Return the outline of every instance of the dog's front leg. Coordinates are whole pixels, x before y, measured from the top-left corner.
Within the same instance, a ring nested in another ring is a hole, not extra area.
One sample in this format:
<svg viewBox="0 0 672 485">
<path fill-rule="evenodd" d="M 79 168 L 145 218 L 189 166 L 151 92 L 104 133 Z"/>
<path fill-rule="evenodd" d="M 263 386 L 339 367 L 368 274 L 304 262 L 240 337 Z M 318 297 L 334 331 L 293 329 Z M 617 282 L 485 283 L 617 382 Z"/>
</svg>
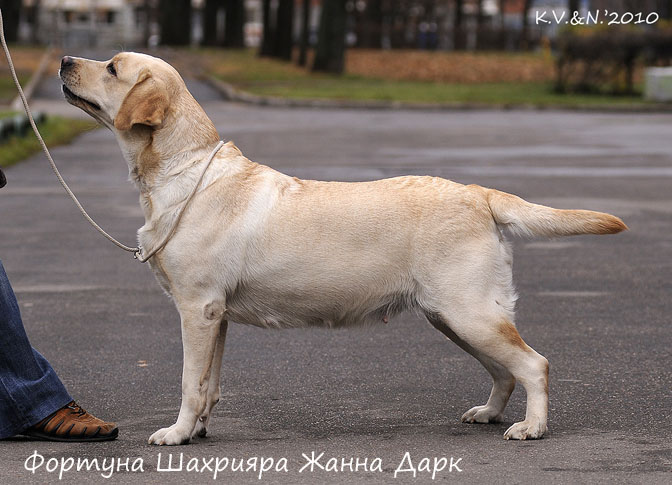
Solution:
<svg viewBox="0 0 672 485">
<path fill-rule="evenodd" d="M 206 406 L 206 401 L 216 344 L 220 329 L 219 320 L 208 318 L 207 305 L 205 310 L 181 309 L 183 350 L 182 401 L 177 421 L 172 426 L 158 430 L 148 440 L 149 444 L 166 445 L 177 445 L 189 443 L 193 430 L 199 417 L 203 412 Z"/>
<path fill-rule="evenodd" d="M 220 329 L 217 339 L 210 377 L 207 396 L 206 407 L 204 411 L 199 418 L 192 433 L 192 438 L 196 436 L 201 437 L 205 437 L 207 433 L 214 408 L 221 398 L 221 385 L 220 380 L 222 361 L 228 325 L 227 321 L 223 320 L 220 325 Z"/>
</svg>

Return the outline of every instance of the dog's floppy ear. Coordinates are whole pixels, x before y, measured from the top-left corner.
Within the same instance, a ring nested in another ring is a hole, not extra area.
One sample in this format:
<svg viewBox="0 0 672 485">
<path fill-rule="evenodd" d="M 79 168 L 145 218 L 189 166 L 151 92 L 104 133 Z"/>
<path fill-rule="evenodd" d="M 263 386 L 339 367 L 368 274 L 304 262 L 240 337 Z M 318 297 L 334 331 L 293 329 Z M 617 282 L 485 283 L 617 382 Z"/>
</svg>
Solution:
<svg viewBox="0 0 672 485">
<path fill-rule="evenodd" d="M 117 130 L 124 131 L 129 130 L 134 124 L 141 124 L 153 127 L 158 126 L 163 122 L 169 103 L 169 96 L 164 84 L 156 80 L 148 69 L 143 69 L 140 74 L 135 84 L 126 96 L 114 120 L 114 126 Z"/>
</svg>

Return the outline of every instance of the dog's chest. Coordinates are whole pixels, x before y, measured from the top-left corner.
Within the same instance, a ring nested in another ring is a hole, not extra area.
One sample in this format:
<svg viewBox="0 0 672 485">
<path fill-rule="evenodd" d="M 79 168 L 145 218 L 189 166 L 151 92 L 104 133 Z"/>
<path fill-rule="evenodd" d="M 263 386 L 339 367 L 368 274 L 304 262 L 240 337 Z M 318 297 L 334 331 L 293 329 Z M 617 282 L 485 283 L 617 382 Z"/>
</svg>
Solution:
<svg viewBox="0 0 672 485">
<path fill-rule="evenodd" d="M 149 260 L 149 264 L 151 269 L 154 274 L 157 281 L 161 287 L 167 295 L 172 296 L 171 286 L 169 277 L 165 270 L 159 255 L 156 255 Z"/>
</svg>

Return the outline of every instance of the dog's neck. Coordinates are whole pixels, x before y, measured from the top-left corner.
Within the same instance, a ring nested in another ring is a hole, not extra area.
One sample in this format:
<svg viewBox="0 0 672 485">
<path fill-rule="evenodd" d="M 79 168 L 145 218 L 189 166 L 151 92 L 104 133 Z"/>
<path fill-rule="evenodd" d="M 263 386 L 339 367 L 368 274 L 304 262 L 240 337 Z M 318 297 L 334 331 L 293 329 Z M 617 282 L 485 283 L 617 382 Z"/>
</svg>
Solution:
<svg viewBox="0 0 672 485">
<path fill-rule="evenodd" d="M 180 173 L 203 163 L 220 138 L 213 124 L 200 106 L 186 90 L 173 103 L 162 125 L 155 127 L 136 125 L 126 132 L 117 132 L 117 138 L 129 168 L 129 175 L 140 191 L 142 204 L 146 219 L 149 220 L 156 205 L 152 199 L 158 190 L 172 194 L 170 198 L 160 197 L 167 202 L 171 199 L 179 200 L 188 190 L 190 184 L 180 183 L 179 178 Z M 176 116 L 180 116 L 181 120 L 177 123 Z"/>
</svg>

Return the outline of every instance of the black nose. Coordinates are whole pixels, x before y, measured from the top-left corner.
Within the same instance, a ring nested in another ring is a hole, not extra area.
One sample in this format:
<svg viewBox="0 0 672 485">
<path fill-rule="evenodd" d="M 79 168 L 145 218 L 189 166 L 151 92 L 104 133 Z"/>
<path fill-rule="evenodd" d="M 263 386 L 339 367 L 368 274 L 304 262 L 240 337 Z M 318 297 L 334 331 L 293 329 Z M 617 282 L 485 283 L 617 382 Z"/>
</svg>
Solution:
<svg viewBox="0 0 672 485">
<path fill-rule="evenodd" d="M 65 69 L 73 65 L 74 65 L 74 60 L 72 57 L 68 56 L 64 56 L 61 61 L 61 69 Z"/>
</svg>

